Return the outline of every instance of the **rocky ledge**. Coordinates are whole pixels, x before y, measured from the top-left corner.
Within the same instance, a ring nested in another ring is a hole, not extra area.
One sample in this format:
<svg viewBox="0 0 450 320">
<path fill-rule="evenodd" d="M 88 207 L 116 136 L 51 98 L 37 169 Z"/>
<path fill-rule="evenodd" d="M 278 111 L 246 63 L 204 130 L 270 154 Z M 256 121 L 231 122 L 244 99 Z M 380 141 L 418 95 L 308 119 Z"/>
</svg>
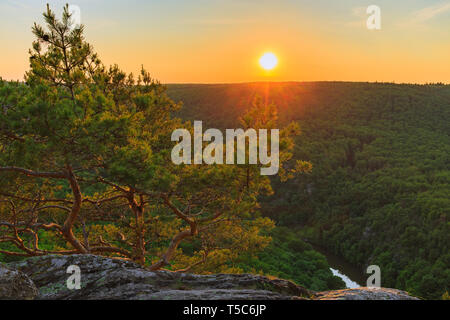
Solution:
<svg viewBox="0 0 450 320">
<path fill-rule="evenodd" d="M 162 271 L 154 272 L 146 270 L 133 262 L 90 255 L 74 255 L 70 256 L 50 256 L 36 257 L 6 266 L 0 264 L 0 299 L 114 299 L 127 300 L 131 299 L 144 300 L 218 300 L 222 299 L 237 300 L 307 299 L 328 300 L 393 300 L 416 299 L 405 292 L 393 289 L 377 288 L 363 288 L 322 292 L 313 292 L 286 280 L 272 279 L 262 276 L 246 274 L 230 274 L 200 275 Z M 71 274 L 66 271 L 71 264 L 79 267 L 81 271 L 81 288 L 77 290 L 68 290 L 67 281 Z"/>
<path fill-rule="evenodd" d="M 38 296 L 39 292 L 37 288 L 33 282 L 28 276 L 21 272 L 13 268 L 0 264 L 0 299 L 12 299 L 31 300 Z"/>
<path fill-rule="evenodd" d="M 321 292 L 315 293 L 313 299 L 316 300 L 418 300 L 420 299 L 410 296 L 407 292 L 395 289 L 385 288 L 363 287 L 359 287 L 361 288 L 338 290 Z"/>
</svg>

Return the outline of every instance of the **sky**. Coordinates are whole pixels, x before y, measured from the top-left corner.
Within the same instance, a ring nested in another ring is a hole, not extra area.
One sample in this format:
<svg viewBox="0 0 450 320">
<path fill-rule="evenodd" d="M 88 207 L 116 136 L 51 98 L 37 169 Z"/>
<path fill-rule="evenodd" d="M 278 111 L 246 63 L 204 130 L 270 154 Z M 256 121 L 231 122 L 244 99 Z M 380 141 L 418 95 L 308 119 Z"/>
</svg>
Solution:
<svg viewBox="0 0 450 320">
<path fill-rule="evenodd" d="M 126 71 L 136 73 L 142 64 L 157 79 L 164 83 L 221 83 L 267 81 L 376 81 L 406 83 L 450 82 L 450 0 L 273 0 L 76 0 L 68 3 L 80 7 L 81 21 L 86 27 L 86 37 L 107 65 L 116 63 Z M 21 79 L 29 66 L 28 51 L 33 40 L 31 29 L 34 21 L 43 24 L 42 14 L 48 2 L 58 14 L 67 1 L 9 0 L 0 0 L 0 39 L 2 46 L 0 53 L 0 76 L 4 79 Z M 370 15 L 365 12 L 369 5 L 378 5 L 381 10 L 381 30 L 369 30 L 365 24 Z M 265 71 L 258 64 L 258 60 L 266 52 L 273 52 L 279 60 L 278 66 L 272 71 Z"/>
</svg>

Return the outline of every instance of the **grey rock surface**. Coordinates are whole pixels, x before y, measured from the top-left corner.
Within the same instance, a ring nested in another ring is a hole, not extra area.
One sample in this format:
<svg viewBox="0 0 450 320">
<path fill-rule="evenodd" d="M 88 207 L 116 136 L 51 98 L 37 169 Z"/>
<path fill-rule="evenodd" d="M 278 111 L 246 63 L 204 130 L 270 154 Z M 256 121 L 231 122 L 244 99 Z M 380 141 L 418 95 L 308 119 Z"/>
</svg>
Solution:
<svg viewBox="0 0 450 320">
<path fill-rule="evenodd" d="M 362 287 L 360 288 L 339 290 L 331 291 L 319 292 L 314 294 L 314 299 L 317 300 L 418 300 L 420 299 L 410 296 L 407 292 L 395 289 L 385 288 Z"/>
<path fill-rule="evenodd" d="M 21 272 L 13 268 L 7 266 L 0 263 L 0 300 L 31 300 L 35 298 L 38 294 L 38 290 L 32 280 L 28 276 Z"/>
<path fill-rule="evenodd" d="M 51 256 L 34 257 L 12 265 L 28 275 L 39 289 L 39 299 L 134 299 L 142 300 L 155 299 L 194 299 L 198 300 L 207 299 L 231 299 L 235 300 L 244 299 L 290 299 L 297 296 L 311 296 L 309 291 L 289 281 L 281 280 L 272 280 L 262 276 L 246 274 L 232 274 L 201 275 L 177 273 L 165 271 L 152 272 L 144 269 L 133 262 L 90 255 Z M 67 268 L 71 265 L 78 265 L 81 270 L 81 290 L 69 290 L 66 285 L 67 279 L 72 275 L 67 273 Z"/>
<path fill-rule="evenodd" d="M 92 300 L 96 299 L 107 300 L 219 300 L 223 299 L 232 300 L 279 300 L 302 299 L 335 300 L 386 300 L 415 299 L 403 291 L 383 288 L 377 289 L 365 288 L 320 292 L 312 292 L 287 280 L 271 279 L 263 276 L 247 274 L 227 274 L 201 275 L 163 271 L 154 272 L 144 269 L 133 262 L 90 255 L 80 255 L 62 256 L 50 255 L 27 259 L 17 263 L 10 264 L 10 270 L 17 269 L 30 277 L 39 290 L 36 299 L 75 299 Z M 81 290 L 70 290 L 67 286 L 67 280 L 72 275 L 67 273 L 67 268 L 72 265 L 77 265 L 81 271 Z M 29 294 L 24 294 L 24 298 L 32 296 Z"/>
</svg>

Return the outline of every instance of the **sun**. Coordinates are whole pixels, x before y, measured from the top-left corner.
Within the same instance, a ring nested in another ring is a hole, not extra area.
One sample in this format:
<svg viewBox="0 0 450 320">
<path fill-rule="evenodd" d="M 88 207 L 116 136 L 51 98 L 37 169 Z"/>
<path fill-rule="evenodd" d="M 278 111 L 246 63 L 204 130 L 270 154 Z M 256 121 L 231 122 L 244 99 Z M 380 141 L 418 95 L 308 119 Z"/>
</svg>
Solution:
<svg viewBox="0 0 450 320">
<path fill-rule="evenodd" d="M 266 70 L 270 70 L 274 69 L 277 65 L 278 64 L 278 60 L 276 56 L 272 53 L 271 52 L 267 52 L 259 59 L 259 63 L 262 68 Z"/>
</svg>

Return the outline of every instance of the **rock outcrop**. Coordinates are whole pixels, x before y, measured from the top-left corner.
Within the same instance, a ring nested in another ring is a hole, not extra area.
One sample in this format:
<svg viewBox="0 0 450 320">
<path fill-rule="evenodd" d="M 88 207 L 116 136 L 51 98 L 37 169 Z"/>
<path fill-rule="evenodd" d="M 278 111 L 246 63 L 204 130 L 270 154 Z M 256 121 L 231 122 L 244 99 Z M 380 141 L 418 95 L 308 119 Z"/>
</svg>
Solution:
<svg viewBox="0 0 450 320">
<path fill-rule="evenodd" d="M 39 299 L 136 299 L 140 300 L 155 299 L 237 299 L 288 299 L 292 297 L 301 296 L 307 297 L 311 295 L 309 291 L 289 281 L 281 280 L 270 280 L 266 277 L 245 274 L 237 275 L 220 274 L 214 275 L 200 275 L 177 273 L 165 271 L 152 272 L 144 269 L 132 262 L 118 259 L 112 259 L 91 255 L 74 255 L 70 256 L 48 256 L 31 258 L 19 263 L 14 264 L 15 267 L 30 276 L 39 289 Z M 78 265 L 81 270 L 81 290 L 71 290 L 67 288 L 66 282 L 70 275 L 66 271 L 70 265 Z"/>
<path fill-rule="evenodd" d="M 407 293 L 403 291 L 395 289 L 366 287 L 362 287 L 360 288 L 339 290 L 320 292 L 314 294 L 313 299 L 318 300 L 420 300 L 416 298 L 411 296 Z"/>
<path fill-rule="evenodd" d="M 34 299 L 38 294 L 39 292 L 32 280 L 28 276 L 21 272 L 13 268 L 4 265 L 0 263 L 0 299 L 5 300 L 5 299 L 30 300 Z"/>
<path fill-rule="evenodd" d="M 367 300 L 390 299 L 415 299 L 406 293 L 398 290 L 380 288 L 376 290 L 367 288 L 362 288 L 351 290 L 342 290 L 316 293 L 308 290 L 289 281 L 277 279 L 270 279 L 264 276 L 245 274 L 231 274 L 200 275 L 162 271 L 154 272 L 146 270 L 133 262 L 90 255 L 55 256 L 51 255 L 31 258 L 18 263 L 11 264 L 12 267 L 29 276 L 39 289 L 38 299 L 101 299 L 172 300 L 216 300 L 225 299 L 230 300 L 317 299 Z M 81 288 L 77 290 L 69 290 L 66 283 L 71 274 L 67 274 L 67 268 L 72 265 L 77 265 L 81 271 Z M 22 299 L 15 293 L 11 298 Z M 32 298 L 31 294 L 26 294 L 23 298 Z M 3 283 L 0 276 L 0 287 Z"/>
</svg>

